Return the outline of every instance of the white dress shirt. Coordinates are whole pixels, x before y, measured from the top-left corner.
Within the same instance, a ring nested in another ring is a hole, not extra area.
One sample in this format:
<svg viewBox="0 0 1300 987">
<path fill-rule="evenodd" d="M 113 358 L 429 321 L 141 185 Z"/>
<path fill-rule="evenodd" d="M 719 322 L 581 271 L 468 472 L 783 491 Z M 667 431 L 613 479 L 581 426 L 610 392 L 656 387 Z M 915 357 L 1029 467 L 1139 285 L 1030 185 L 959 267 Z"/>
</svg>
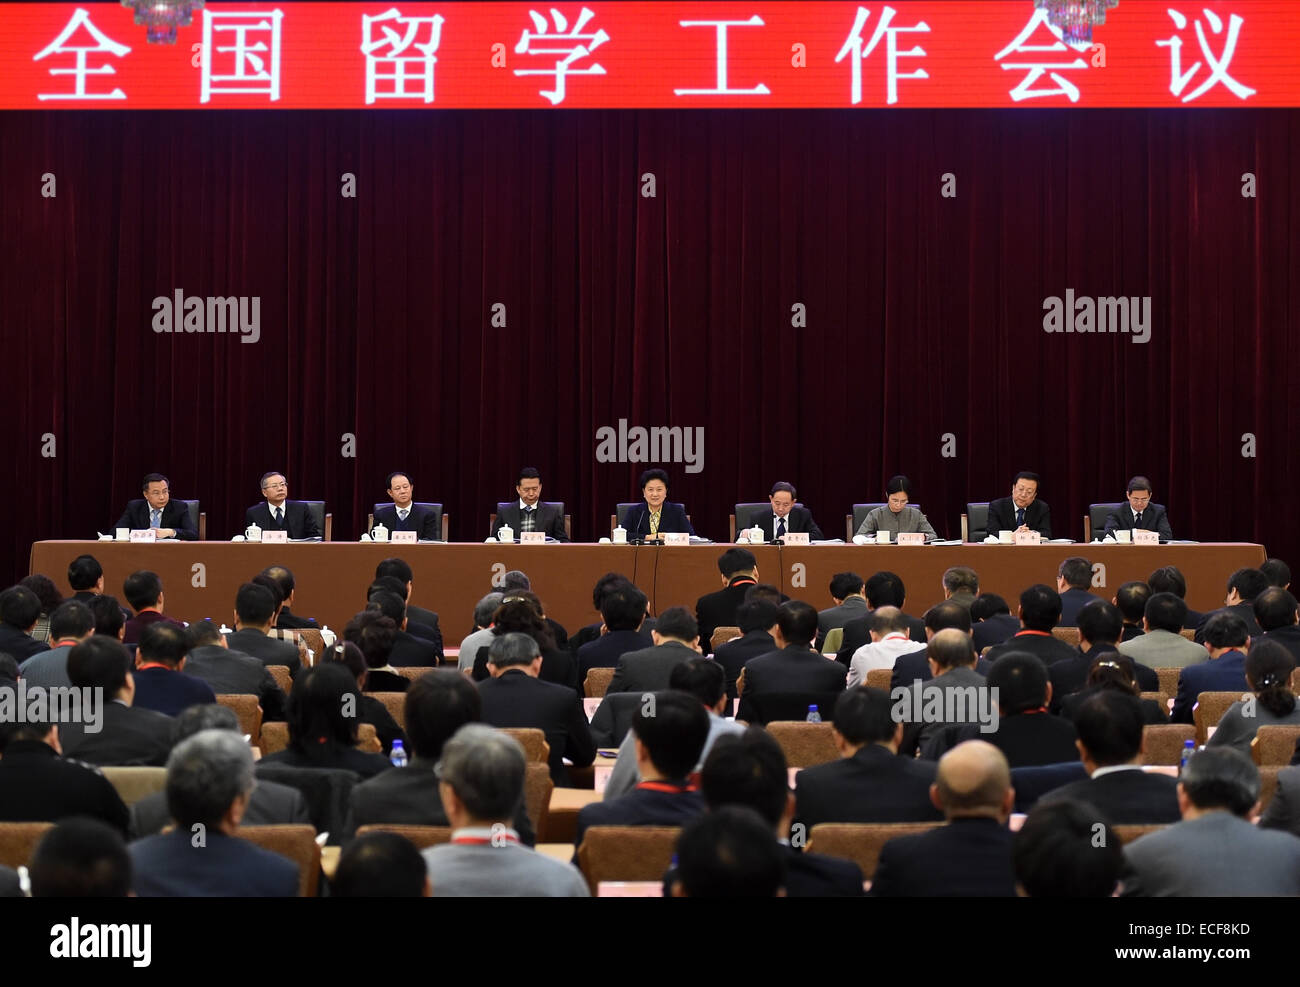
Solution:
<svg viewBox="0 0 1300 987">
<path fill-rule="evenodd" d="M 853 654 L 847 679 L 846 689 L 865 683 L 867 671 L 874 669 L 893 669 L 896 660 L 899 656 L 927 648 L 925 643 L 912 641 L 906 632 L 896 631 L 888 634 L 879 641 L 863 645 Z"/>
</svg>

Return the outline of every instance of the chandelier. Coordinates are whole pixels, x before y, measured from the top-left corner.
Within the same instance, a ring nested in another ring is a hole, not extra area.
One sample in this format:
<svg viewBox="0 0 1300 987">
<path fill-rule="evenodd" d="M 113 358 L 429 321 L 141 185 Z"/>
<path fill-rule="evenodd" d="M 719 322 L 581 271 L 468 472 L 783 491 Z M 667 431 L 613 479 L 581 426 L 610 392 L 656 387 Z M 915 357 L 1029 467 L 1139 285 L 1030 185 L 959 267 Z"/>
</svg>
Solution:
<svg viewBox="0 0 1300 987">
<path fill-rule="evenodd" d="M 1035 0 L 1035 6 L 1046 11 L 1048 23 L 1063 31 L 1063 41 L 1076 48 L 1089 47 L 1093 44 L 1093 27 L 1104 24 L 1107 10 L 1118 5 L 1119 0 Z"/>
<path fill-rule="evenodd" d="M 134 10 L 134 24 L 147 26 L 147 42 L 153 44 L 174 44 L 177 39 L 177 28 L 190 26 L 192 12 L 204 7 L 204 0 L 122 0 L 122 6 Z"/>
</svg>

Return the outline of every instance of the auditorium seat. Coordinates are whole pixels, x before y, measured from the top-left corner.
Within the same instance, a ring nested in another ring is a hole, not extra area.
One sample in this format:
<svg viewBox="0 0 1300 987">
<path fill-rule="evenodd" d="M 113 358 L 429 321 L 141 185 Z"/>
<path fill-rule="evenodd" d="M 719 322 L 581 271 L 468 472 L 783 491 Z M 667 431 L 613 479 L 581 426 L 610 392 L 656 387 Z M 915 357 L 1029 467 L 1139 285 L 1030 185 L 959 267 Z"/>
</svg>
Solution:
<svg viewBox="0 0 1300 987">
<path fill-rule="evenodd" d="M 604 697 L 615 672 L 615 668 L 590 668 L 583 683 L 585 697 L 591 698 Z"/>
<path fill-rule="evenodd" d="M 514 738 L 523 749 L 528 762 L 547 764 L 549 759 L 550 745 L 546 740 L 544 731 L 538 728 L 497 728 Z"/>
<path fill-rule="evenodd" d="M 332 513 L 326 513 L 325 501 L 302 501 L 311 513 L 315 521 L 317 529 L 321 532 L 322 541 L 327 542 L 332 541 Z"/>
<path fill-rule="evenodd" d="M 216 694 L 216 702 L 235 711 L 241 733 L 248 735 L 250 746 L 262 748 L 261 733 L 263 712 L 258 697 L 254 695 L 236 694 Z"/>
<path fill-rule="evenodd" d="M 527 764 L 524 793 L 525 809 L 532 823 L 534 831 L 539 841 L 547 823 L 550 802 L 554 789 L 554 783 L 550 775 L 550 770 L 546 758 L 539 762 Z"/>
<path fill-rule="evenodd" d="M 406 666 L 404 667 L 398 667 L 394 669 L 397 673 L 412 681 L 416 681 L 428 673 L 437 670 L 434 666 Z"/>
<path fill-rule="evenodd" d="M 892 667 L 885 669 L 872 669 L 868 670 L 865 681 L 865 685 L 871 688 L 880 689 L 887 692 L 891 690 L 893 671 Z"/>
<path fill-rule="evenodd" d="M 0 864 L 15 869 L 28 865 L 33 852 L 46 832 L 54 826 L 53 822 L 2 822 L 0 826 Z"/>
<path fill-rule="evenodd" d="M 363 825 L 356 830 L 356 838 L 378 832 L 392 832 L 404 837 L 420 850 L 450 842 L 452 831 L 451 826 L 437 826 L 379 823 Z"/>
<path fill-rule="evenodd" d="M 868 880 L 874 875 L 882 848 L 888 841 L 897 837 L 919 834 L 945 824 L 940 822 L 881 823 L 821 823 L 812 828 L 806 850 L 855 862 Z"/>
<path fill-rule="evenodd" d="M 1062 641 L 1077 648 L 1080 644 L 1081 639 L 1079 629 L 1075 626 L 1058 626 L 1051 629 L 1053 636 Z"/>
<path fill-rule="evenodd" d="M 405 732 L 405 692 L 367 692 L 366 694 L 380 701 L 385 707 L 401 729 Z"/>
<path fill-rule="evenodd" d="M 276 824 L 278 825 L 240 826 L 237 835 L 265 849 L 286 857 L 297 865 L 300 873 L 299 897 L 316 897 L 319 886 L 321 855 L 320 847 L 317 843 L 315 826 L 303 824 Z"/>
<path fill-rule="evenodd" d="M 1300 726 L 1282 725 L 1260 726 L 1251 745 L 1252 757 L 1256 764 L 1262 766 L 1288 766 L 1300 738 Z"/>
<path fill-rule="evenodd" d="M 1155 669 L 1159 680 L 1160 691 L 1170 696 L 1177 696 L 1178 685 L 1182 670 L 1180 667 L 1161 667 Z"/>
<path fill-rule="evenodd" d="M 166 768 L 157 766 L 103 766 L 100 770 L 106 779 L 113 785 L 122 801 L 129 807 L 150 795 L 164 790 L 166 785 Z"/>
<path fill-rule="evenodd" d="M 962 541 L 967 542 L 983 542 L 987 536 L 987 530 L 989 502 L 968 502 L 966 506 L 966 511 L 961 516 Z"/>
<path fill-rule="evenodd" d="M 274 721 L 262 724 L 260 749 L 263 757 L 285 750 L 289 745 L 289 729 L 287 723 Z M 358 741 L 355 749 L 369 753 L 382 753 L 382 745 L 378 739 L 374 725 L 361 722 L 358 726 Z"/>
<path fill-rule="evenodd" d="M 1145 765 L 1180 765 L 1186 740 L 1195 740 L 1196 730 L 1191 724 L 1147 724 L 1143 730 L 1144 748 L 1141 763 Z"/>
<path fill-rule="evenodd" d="M 1113 826 L 1112 829 L 1123 845 L 1127 844 L 1144 836 L 1164 829 L 1169 824 L 1127 824 Z"/>
<path fill-rule="evenodd" d="M 1259 766 L 1261 785 L 1259 799 L 1259 807 L 1258 811 L 1262 814 L 1267 808 L 1275 794 L 1277 788 L 1278 774 L 1285 765 L 1266 765 Z"/>
<path fill-rule="evenodd" d="M 836 627 L 828 631 L 822 646 L 822 653 L 834 657 L 838 652 L 842 644 L 843 636 L 843 627 Z"/>
<path fill-rule="evenodd" d="M 268 665 L 267 668 L 278 686 L 287 696 L 292 688 L 292 677 L 289 667 L 284 665 Z"/>
<path fill-rule="evenodd" d="M 1198 694 L 1196 704 L 1193 709 L 1193 716 L 1196 729 L 1197 746 L 1205 744 L 1208 738 L 1209 728 L 1217 725 L 1229 707 L 1249 694 L 1237 689 L 1237 691 L 1209 691 Z"/>
<path fill-rule="evenodd" d="M 1099 536 L 1104 532 L 1107 518 L 1110 513 L 1119 510 L 1122 505 L 1117 503 L 1090 503 L 1088 512 L 1084 517 L 1084 534 L 1083 543 L 1087 544 L 1093 540 L 1094 535 Z"/>
<path fill-rule="evenodd" d="M 716 627 L 711 637 L 710 644 L 712 652 L 716 653 L 717 648 L 723 644 L 743 636 L 738 626 L 720 626 Z"/>
<path fill-rule="evenodd" d="M 1184 628 L 1179 631 L 1181 636 L 1188 640 L 1195 641 L 1195 630 L 1190 628 Z"/>
<path fill-rule="evenodd" d="M 662 878 L 671 865 L 681 830 L 677 827 L 643 826 L 592 826 L 585 830 L 583 842 L 577 851 L 578 863 L 594 897 L 601 881 L 651 881 Z"/>
<path fill-rule="evenodd" d="M 785 755 L 788 766 L 794 768 L 807 768 L 838 760 L 840 755 L 832 736 L 832 726 L 831 722 L 813 723 L 802 721 L 774 721 L 767 724 L 766 729 L 781 747 Z"/>
</svg>

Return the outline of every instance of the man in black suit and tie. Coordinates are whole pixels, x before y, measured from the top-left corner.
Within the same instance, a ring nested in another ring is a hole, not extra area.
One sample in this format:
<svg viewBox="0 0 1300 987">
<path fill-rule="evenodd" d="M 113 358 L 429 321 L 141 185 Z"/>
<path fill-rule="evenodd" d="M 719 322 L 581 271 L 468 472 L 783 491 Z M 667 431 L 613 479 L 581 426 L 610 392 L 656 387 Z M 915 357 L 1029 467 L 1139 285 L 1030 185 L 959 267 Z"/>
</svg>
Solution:
<svg viewBox="0 0 1300 987">
<path fill-rule="evenodd" d="M 170 498 L 168 478 L 159 473 L 150 473 L 145 476 L 143 482 L 143 498 L 129 501 L 122 515 L 114 527 L 134 530 L 155 529 L 157 538 L 163 539 L 198 540 L 197 527 L 191 519 L 187 505 L 181 501 L 173 502 Z"/>
<path fill-rule="evenodd" d="M 34 722 L 30 720 L 13 727 L 4 745 L 0 766 L 0 822 L 51 822 L 74 816 L 85 816 L 101 820 L 125 837 L 128 833 L 130 814 L 114 787 L 100 772 L 84 764 L 63 757 L 58 727 L 53 722 Z"/>
<path fill-rule="evenodd" d="M 569 540 L 565 527 L 562 505 L 541 502 L 542 483 L 539 471 L 533 467 L 525 467 L 519 471 L 516 488 L 518 500 L 506 506 L 499 505 L 497 517 L 490 533 L 495 539 L 503 525 L 509 525 L 515 533 L 516 541 L 522 532 L 543 531 L 547 537 L 563 543 Z"/>
<path fill-rule="evenodd" d="M 1300 627 L 1297 600 L 1288 590 L 1274 586 L 1260 593 L 1254 600 L 1253 607 L 1257 621 L 1263 632 L 1263 639 L 1273 640 L 1287 648 L 1300 667 Z"/>
<path fill-rule="evenodd" d="M 1117 607 L 1098 598 L 1079 612 L 1077 623 L 1080 635 L 1080 646 L 1071 657 L 1053 662 L 1049 669 L 1051 684 L 1051 709 L 1054 715 L 1060 713 L 1062 701 L 1067 697 L 1085 688 L 1093 661 L 1104 653 L 1117 653 L 1123 619 Z M 1142 691 L 1159 691 L 1159 678 L 1155 669 L 1134 661 L 1134 676 Z"/>
<path fill-rule="evenodd" d="M 233 650 L 253 657 L 268 665 L 284 665 L 289 667 L 291 675 L 296 677 L 301 667 L 298 649 L 292 642 L 270 638 L 267 633 L 273 621 L 276 605 L 272 591 L 265 586 L 250 582 L 242 585 L 237 593 L 234 617 L 235 632 L 227 636 L 227 645 Z"/>
<path fill-rule="evenodd" d="M 645 471 L 639 479 L 644 501 L 629 508 L 623 522 L 629 542 L 645 541 L 650 542 L 661 541 L 663 533 L 686 533 L 692 536 L 696 534 L 683 505 L 667 501 L 669 486 L 669 477 L 666 471 L 657 468 Z"/>
<path fill-rule="evenodd" d="M 1006 824 L 1014 806 L 1015 794 L 1010 782 L 1010 770 L 1001 751 L 985 741 L 975 740 L 958 745 L 940 759 L 931 797 L 948 822 L 920 835 L 897 837 L 883 845 L 869 895 L 877 897 L 1012 897 L 1016 894 L 1012 865 L 1012 836 Z"/>
<path fill-rule="evenodd" d="M 969 639 L 973 633 L 969 609 L 952 600 L 947 600 L 930 608 L 924 618 L 927 643 L 943 630 L 956 629 Z M 910 687 L 916 681 L 930 681 L 934 676 L 926 647 L 899 655 L 895 660 L 891 679 L 891 689 Z M 976 657 L 974 667 L 976 674 L 986 676 L 991 665 L 984 657 Z"/>
<path fill-rule="evenodd" d="M 1268 580 L 1260 570 L 1252 568 L 1241 568 L 1232 573 L 1228 581 L 1224 608 L 1204 614 L 1197 628 L 1194 638 L 1195 643 L 1202 644 L 1206 642 L 1206 627 L 1210 618 L 1219 613 L 1232 613 L 1243 621 L 1249 635 L 1253 637 L 1261 635 L 1263 631 L 1255 617 L 1253 603 L 1257 596 L 1268 588 Z"/>
<path fill-rule="evenodd" d="M 737 719 L 759 724 L 767 722 L 770 702 L 783 702 L 783 697 L 831 697 L 843 691 L 847 676 L 847 668 L 811 650 L 817 627 L 817 611 L 804 601 L 792 600 L 781 605 L 776 632 L 777 650 L 750 660 L 745 666 L 738 686 L 741 698 Z"/>
<path fill-rule="evenodd" d="M 1157 569 L 1149 575 L 1147 582 L 1152 594 L 1170 593 L 1185 601 L 1187 589 L 1186 579 L 1176 566 L 1165 566 Z M 1184 617 L 1182 628 L 1196 630 L 1204 618 L 1204 614 L 1189 608 Z"/>
<path fill-rule="evenodd" d="M 639 650 L 654 645 L 651 636 L 643 627 L 646 615 L 647 597 L 631 583 L 622 583 L 606 592 L 602 600 L 601 609 L 604 632 L 599 637 L 580 646 L 577 651 L 579 683 L 583 682 L 590 668 L 616 668 L 620 657 L 627 652 Z"/>
<path fill-rule="evenodd" d="M 1061 563 L 1058 570 L 1057 589 L 1061 599 L 1061 610 L 1059 625 L 1063 627 L 1076 626 L 1078 613 L 1087 605 L 1103 598 L 1088 591 L 1092 584 L 1092 563 L 1083 557 L 1069 557 Z"/>
<path fill-rule="evenodd" d="M 1051 527 L 1050 508 L 1046 503 L 1037 499 L 1040 480 L 1039 474 L 1023 470 L 1015 476 L 1011 496 L 992 500 L 989 505 L 986 533 L 996 538 L 1002 530 L 1039 532 L 1043 539 L 1051 539 Z"/>
<path fill-rule="evenodd" d="M 1045 584 L 1033 584 L 1021 592 L 1019 603 L 1019 621 L 1022 629 L 1001 644 L 991 648 L 986 657 L 993 663 L 1003 654 L 1013 651 L 1027 652 L 1036 655 L 1049 667 L 1055 662 L 1076 657 L 1077 650 L 1053 635 L 1052 630 L 1059 622 L 1062 604 L 1060 594 Z"/>
<path fill-rule="evenodd" d="M 387 492 L 394 503 L 376 509 L 373 523 L 384 525 L 390 533 L 397 531 L 415 531 L 420 541 L 441 541 L 440 525 L 433 512 L 413 502 L 413 485 L 407 473 L 396 471 L 387 476 Z"/>
<path fill-rule="evenodd" d="M 1119 643 L 1124 643 L 1142 636 L 1144 632 L 1143 625 L 1147 604 L 1152 594 L 1148 585 L 1142 581 L 1129 581 L 1119 586 L 1112 601 L 1118 608 L 1123 618 L 1123 628 Z"/>
<path fill-rule="evenodd" d="M 129 766 L 164 766 L 171 748 L 171 718 L 155 711 L 134 707 L 135 684 L 130 668 L 131 659 L 123 645 L 117 640 L 95 635 L 73 647 L 68 656 L 68 674 L 74 688 L 103 690 L 94 694 L 104 698 L 99 722 L 86 715 L 81 723 L 69 724 L 64 738 L 68 756 L 96 765 Z"/>
<path fill-rule="evenodd" d="M 756 559 L 752 552 L 743 548 L 729 548 L 720 555 L 717 562 L 723 585 L 723 589 L 701 596 L 697 601 L 695 610 L 701 645 L 707 652 L 712 650 L 712 635 L 718 626 L 738 626 L 736 616 L 738 609 L 744 601 L 749 588 L 757 584 L 758 578 Z"/>
<path fill-rule="evenodd" d="M 284 475 L 278 472 L 267 472 L 261 479 L 261 488 L 265 501 L 246 510 L 245 526 L 255 524 L 263 530 L 286 531 L 290 539 L 298 540 L 323 537 L 307 504 L 299 501 L 287 500 L 288 492 L 287 481 Z"/>
<path fill-rule="evenodd" d="M 22 585 L 15 585 L 0 593 L 0 653 L 7 653 L 20 663 L 48 649 L 48 642 L 40 642 L 29 636 L 41 615 L 41 602 L 34 592 Z"/>
<path fill-rule="evenodd" d="M 725 671 L 727 698 L 733 700 L 738 696 L 736 683 L 745 665 L 750 659 L 773 651 L 776 647 L 772 632 L 779 619 L 780 606 L 768 599 L 756 598 L 742 604 L 735 616 L 743 636 L 718 647 L 713 658 Z"/>
<path fill-rule="evenodd" d="M 1004 642 L 1017 633 L 1021 628 L 1019 620 L 1010 614 L 1009 606 L 1003 597 L 992 593 L 981 593 L 972 603 L 970 609 L 972 620 L 972 640 L 977 653 L 982 653 L 985 647 L 993 647 Z"/>
<path fill-rule="evenodd" d="M 979 726 L 959 729 L 951 739 L 955 743 L 970 739 L 985 739 L 1001 750 L 1012 768 L 1057 764 L 1077 760 L 1076 730 L 1069 720 L 1050 714 L 1048 708 L 1054 692 L 1046 667 L 1040 659 L 1031 654 L 1012 652 L 999 659 L 988 671 L 987 684 L 998 696 L 999 716 L 996 731 L 981 735 Z"/>
<path fill-rule="evenodd" d="M 1044 795 L 1040 801 L 1046 803 L 1069 799 L 1094 806 L 1108 822 L 1116 825 L 1173 823 L 1180 819 L 1176 779 L 1160 774 L 1144 772 L 1141 765 L 1144 723 L 1140 701 L 1137 697 L 1111 689 L 1104 689 L 1084 701 L 1075 716 L 1079 755 L 1090 778 L 1068 784 Z"/>
<path fill-rule="evenodd" d="M 888 605 L 904 611 L 905 603 L 905 584 L 897 574 L 889 571 L 879 571 L 868 578 L 864 589 L 869 613 L 850 619 L 843 626 L 843 635 L 840 648 L 836 655 L 836 660 L 848 668 L 856 651 L 864 645 L 871 642 L 871 611 Z M 925 620 L 903 613 L 910 639 L 922 643 L 928 641 Z"/>
<path fill-rule="evenodd" d="M 836 704 L 832 734 L 841 759 L 802 770 L 796 776 L 796 822 L 802 823 L 806 832 L 819 823 L 889 823 L 940 820 L 943 815 L 930 799 L 930 789 L 935 780 L 935 763 L 896 755 L 904 727 L 893 719 L 889 692 L 861 686 L 848 690 Z"/>
<path fill-rule="evenodd" d="M 1169 542 L 1173 537 L 1165 506 L 1151 503 L 1152 491 L 1150 482 L 1145 476 L 1136 476 L 1130 479 L 1126 489 L 1127 507 L 1120 507 L 1108 514 L 1102 537 L 1113 538 L 1117 530 L 1135 531 L 1140 530 L 1157 532 L 1161 543 Z"/>
<path fill-rule="evenodd" d="M 667 689 L 673 668 L 700 654 L 698 627 L 695 620 L 684 607 L 672 607 L 661 613 L 651 634 L 654 647 L 625 653 L 619 658 L 614 675 L 606 693 L 631 692 L 653 692 Z"/>
<path fill-rule="evenodd" d="M 789 533 L 807 532 L 811 541 L 824 540 L 824 535 L 813 518 L 809 509 L 796 503 L 797 494 L 794 485 L 781 481 L 773 485 L 769 499 L 771 506 L 757 511 L 750 517 L 750 527 L 762 528 L 765 542 L 779 542 Z"/>
<path fill-rule="evenodd" d="M 1252 691 L 1245 678 L 1245 656 L 1250 644 L 1251 636 L 1245 624 L 1237 614 L 1229 610 L 1210 613 L 1203 628 L 1205 645 L 1209 660 L 1203 663 L 1185 666 L 1180 674 L 1175 702 L 1170 714 L 1170 721 L 1176 723 L 1194 723 L 1193 711 L 1200 693 L 1210 691 Z"/>
<path fill-rule="evenodd" d="M 422 637 L 434 644 L 440 661 L 443 655 L 443 639 L 439 623 L 439 615 L 435 612 L 412 604 L 413 588 L 413 572 L 409 564 L 401 558 L 393 557 L 381 561 L 376 567 L 375 580 L 390 578 L 398 580 L 404 587 L 403 599 L 406 605 L 406 613 L 411 625 L 410 631 L 418 637 Z"/>
<path fill-rule="evenodd" d="M 87 554 L 79 556 L 69 563 L 67 574 L 68 583 L 74 592 L 71 599 L 89 605 L 93 598 L 104 593 L 104 575 L 102 567 L 95 557 Z"/>
</svg>

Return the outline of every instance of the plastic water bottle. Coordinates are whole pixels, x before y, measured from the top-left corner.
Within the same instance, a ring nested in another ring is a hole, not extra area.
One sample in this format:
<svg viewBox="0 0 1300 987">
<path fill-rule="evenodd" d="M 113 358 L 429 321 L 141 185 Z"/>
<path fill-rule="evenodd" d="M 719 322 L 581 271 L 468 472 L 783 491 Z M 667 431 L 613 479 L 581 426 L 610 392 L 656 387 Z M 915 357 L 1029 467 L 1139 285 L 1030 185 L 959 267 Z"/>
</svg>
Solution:
<svg viewBox="0 0 1300 987">
<path fill-rule="evenodd" d="M 1179 773 L 1181 775 L 1186 768 L 1189 760 L 1195 752 L 1195 740 L 1186 740 L 1184 746 L 1181 757 Z"/>
<path fill-rule="evenodd" d="M 407 766 L 408 761 L 403 742 L 395 739 L 392 744 L 390 758 L 391 762 L 394 767 L 403 767 Z"/>
<path fill-rule="evenodd" d="M 812 723 L 821 723 L 822 719 L 817 705 L 809 705 L 806 721 Z"/>
</svg>

